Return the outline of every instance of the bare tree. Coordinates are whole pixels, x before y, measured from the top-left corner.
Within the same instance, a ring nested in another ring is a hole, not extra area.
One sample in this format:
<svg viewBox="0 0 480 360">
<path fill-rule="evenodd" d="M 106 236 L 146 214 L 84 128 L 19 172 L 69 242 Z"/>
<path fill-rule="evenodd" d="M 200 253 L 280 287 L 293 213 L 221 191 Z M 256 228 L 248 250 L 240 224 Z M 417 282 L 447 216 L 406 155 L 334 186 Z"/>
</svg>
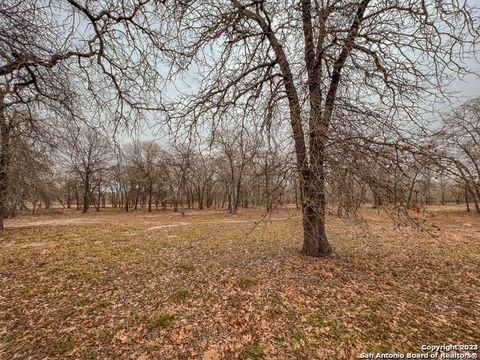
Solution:
<svg viewBox="0 0 480 360">
<path fill-rule="evenodd" d="M 86 129 L 80 129 L 70 130 L 69 134 L 70 136 L 66 138 L 65 151 L 63 158 L 68 167 L 72 169 L 82 180 L 83 190 L 83 208 L 82 210 L 85 214 L 88 210 L 93 196 L 92 191 L 92 184 L 101 176 L 101 172 L 105 171 L 109 166 L 109 162 L 112 158 L 112 154 L 110 144 L 98 131 L 88 128 Z M 100 187 L 100 183 L 95 186 Z"/>
<path fill-rule="evenodd" d="M 242 184 L 247 166 L 251 164 L 253 159 L 257 154 L 260 143 L 258 137 L 254 134 L 252 129 L 247 129 L 243 124 L 236 129 L 232 128 L 221 129 L 217 132 L 212 140 L 212 144 L 217 147 L 219 151 L 226 163 L 225 166 L 228 175 L 225 179 L 226 191 L 228 198 L 228 211 L 234 215 L 237 214 L 238 207 L 240 206 L 242 190 Z"/>
<path fill-rule="evenodd" d="M 213 197 L 212 193 L 214 184 L 218 181 L 218 173 L 216 170 L 215 162 L 213 157 L 207 150 L 201 148 L 198 152 L 197 158 L 192 169 L 192 183 L 196 193 L 198 208 L 202 210 L 211 206 L 213 201 Z"/>
<path fill-rule="evenodd" d="M 139 185 L 146 190 L 148 199 L 148 211 L 152 212 L 152 205 L 155 181 L 159 177 L 158 166 L 161 149 L 157 144 L 151 141 L 143 142 L 137 141 L 131 145 L 127 153 L 129 154 L 127 161 L 131 163 L 136 173 L 140 183 Z"/>
<path fill-rule="evenodd" d="M 433 136 L 439 141 L 441 149 L 441 166 L 464 187 L 465 199 L 469 210 L 469 199 L 473 202 L 477 213 L 480 214 L 480 99 L 476 98 L 467 102 L 446 114 L 443 118 L 442 129 Z"/>
<path fill-rule="evenodd" d="M 161 35 L 151 25 L 159 3 L 151 1 L 131 1 L 119 3 L 108 0 L 95 2 L 71 0 L 8 0 L 0 2 L 0 208 L 3 209 L 7 191 L 11 136 L 13 129 L 19 127 L 37 130 L 54 118 L 59 119 L 71 118 L 72 113 L 76 112 L 76 118 L 81 118 L 84 109 L 77 110 L 76 99 L 90 96 L 87 102 L 95 103 L 98 109 L 109 113 L 109 117 L 116 125 L 136 123 L 141 117 L 143 110 L 161 110 L 159 59 L 162 53 Z M 27 113 L 21 122 L 17 122 L 17 112 Z M 38 140 L 44 136 L 38 133 Z"/>
<path fill-rule="evenodd" d="M 33 205 L 32 212 L 35 213 L 41 206 L 48 210 L 51 204 L 55 201 L 58 188 L 55 179 L 54 167 L 44 146 L 38 143 L 30 142 L 26 139 L 20 136 L 13 134 L 10 140 L 11 155 L 10 162 L 8 192 L 5 202 L 4 216 L 16 216 L 17 209 L 24 210 L 30 210 L 28 206 Z"/>
<path fill-rule="evenodd" d="M 328 169 L 332 158 L 331 144 L 345 143 L 341 136 L 347 134 L 350 146 L 340 159 L 345 159 L 365 146 L 383 141 L 385 147 L 403 149 L 420 118 L 422 105 L 431 95 L 442 96 L 441 88 L 449 76 L 465 72 L 460 60 L 467 46 L 478 41 L 477 28 L 473 22 L 471 10 L 466 3 L 404 0 L 398 1 L 310 1 L 274 3 L 233 0 L 229 3 L 211 2 L 187 3 L 186 10 L 164 16 L 177 19 L 179 33 L 189 33 L 188 38 L 178 43 L 178 51 L 188 49 L 185 59 L 195 60 L 205 70 L 198 96 L 185 99 L 186 106 L 181 118 L 183 125 L 198 125 L 202 120 L 217 123 L 225 120 L 225 114 L 230 108 L 243 109 L 246 118 L 263 120 L 274 117 L 268 114 L 287 112 L 293 138 L 302 199 L 304 238 L 303 253 L 313 256 L 329 255 L 332 251 L 325 229 L 326 186 Z M 386 136 L 367 137 L 364 132 L 375 128 L 389 134 L 397 129 L 397 136 L 393 141 Z M 354 115 L 361 115 L 362 123 L 353 122 Z M 341 131 L 354 126 L 355 132 Z"/>
</svg>

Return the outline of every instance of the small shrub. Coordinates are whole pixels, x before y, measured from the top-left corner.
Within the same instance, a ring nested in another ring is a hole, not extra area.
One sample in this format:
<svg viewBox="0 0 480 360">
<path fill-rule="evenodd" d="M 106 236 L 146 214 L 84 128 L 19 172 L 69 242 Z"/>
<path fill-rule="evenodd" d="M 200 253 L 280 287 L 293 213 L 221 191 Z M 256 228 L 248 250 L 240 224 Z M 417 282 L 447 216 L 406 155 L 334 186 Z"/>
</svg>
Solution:
<svg viewBox="0 0 480 360">
<path fill-rule="evenodd" d="M 160 312 L 161 313 L 157 313 L 150 318 L 150 324 L 152 329 L 165 328 L 169 326 L 173 320 L 173 315 L 168 313 L 164 313 Z"/>
<path fill-rule="evenodd" d="M 257 284 L 257 279 L 251 276 L 249 276 L 245 275 L 238 278 L 237 283 L 238 286 L 243 289 L 248 288 Z"/>
<path fill-rule="evenodd" d="M 192 294 L 190 293 L 192 292 L 187 289 L 176 289 L 169 297 L 169 299 L 174 302 L 183 302 L 189 298 L 190 298 Z"/>
<path fill-rule="evenodd" d="M 81 354 L 80 359 L 83 360 L 95 360 L 97 359 L 97 355 L 92 351 L 85 351 Z"/>
<path fill-rule="evenodd" d="M 292 330 L 291 335 L 292 339 L 296 341 L 304 340 L 306 338 L 306 334 L 302 331 L 296 328 Z"/>
<path fill-rule="evenodd" d="M 276 332 L 273 335 L 273 340 L 278 344 L 282 344 L 284 342 L 284 338 L 282 337 L 278 331 L 274 331 Z"/>
<path fill-rule="evenodd" d="M 270 295 L 271 302 L 274 304 L 282 304 L 283 301 L 281 296 L 277 293 L 275 292 Z"/>
<path fill-rule="evenodd" d="M 248 360 L 260 360 L 264 358 L 264 352 L 260 345 L 258 344 L 253 344 L 251 345 L 245 345 L 242 350 L 240 354 L 240 359 Z"/>
<path fill-rule="evenodd" d="M 98 308 L 102 308 L 101 309 L 109 307 L 111 304 L 111 302 L 105 299 L 104 299 L 98 302 Z"/>
<path fill-rule="evenodd" d="M 177 268 L 185 272 L 190 272 L 188 273 L 194 272 L 196 268 L 194 264 L 190 262 L 182 262 L 184 263 L 180 263 L 177 267 L 179 267 Z"/>
<path fill-rule="evenodd" d="M 317 314 L 314 318 L 315 319 L 308 320 L 310 325 L 322 328 L 329 327 L 335 331 L 337 333 L 344 333 L 348 331 L 347 327 L 340 321 L 336 319 L 329 321 L 326 320 L 321 314 Z"/>
<path fill-rule="evenodd" d="M 333 319 L 330 324 L 333 329 L 338 333 L 343 333 L 347 331 L 347 329 L 345 325 L 340 321 L 336 319 Z"/>
<path fill-rule="evenodd" d="M 72 338 L 66 338 L 68 339 L 58 341 L 58 342 L 48 348 L 48 353 L 53 356 L 56 355 L 63 355 L 67 353 L 72 350 L 74 346 L 74 342 Z"/>
<path fill-rule="evenodd" d="M 277 307 L 273 308 L 271 308 L 268 310 L 268 314 L 270 318 L 275 318 L 282 315 L 284 312 L 285 311 L 281 308 Z"/>
</svg>

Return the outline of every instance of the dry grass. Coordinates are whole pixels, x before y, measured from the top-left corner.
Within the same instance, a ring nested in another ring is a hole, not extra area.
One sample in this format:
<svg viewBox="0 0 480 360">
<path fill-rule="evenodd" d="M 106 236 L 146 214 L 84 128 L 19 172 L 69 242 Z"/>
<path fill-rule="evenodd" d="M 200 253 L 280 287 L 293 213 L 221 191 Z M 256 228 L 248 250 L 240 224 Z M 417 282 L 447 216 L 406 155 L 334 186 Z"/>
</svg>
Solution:
<svg viewBox="0 0 480 360">
<path fill-rule="evenodd" d="M 331 218 L 328 229 L 336 253 L 329 259 L 306 258 L 300 255 L 302 232 L 299 214 L 287 219 L 292 210 L 283 210 L 251 231 L 255 220 L 263 215 L 261 210 L 242 211 L 237 218 L 218 212 L 190 212 L 184 217 L 168 212 L 123 214 L 110 210 L 86 215 L 73 211 L 45 216 L 24 216 L 6 222 L 8 229 L 0 238 L 0 358 L 157 359 L 221 358 L 280 359 L 349 359 L 369 351 L 419 351 L 420 344 L 471 343 L 480 340 L 480 216 L 465 213 L 460 207 L 434 207 L 421 216 L 427 224 L 437 226 L 434 237 L 407 227 L 394 226 L 387 217 L 371 209 L 365 211 L 363 216 L 371 221 L 369 227 Z"/>
</svg>

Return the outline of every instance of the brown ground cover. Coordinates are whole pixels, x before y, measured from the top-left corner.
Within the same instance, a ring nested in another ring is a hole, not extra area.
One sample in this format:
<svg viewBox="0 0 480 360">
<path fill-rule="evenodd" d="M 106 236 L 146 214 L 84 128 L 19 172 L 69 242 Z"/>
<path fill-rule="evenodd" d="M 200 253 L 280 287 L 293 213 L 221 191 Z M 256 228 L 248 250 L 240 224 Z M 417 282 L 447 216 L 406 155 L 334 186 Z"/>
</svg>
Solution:
<svg viewBox="0 0 480 360">
<path fill-rule="evenodd" d="M 291 208 L 278 211 L 267 221 L 256 223 L 263 215 L 263 210 L 243 210 L 236 218 L 218 211 L 193 211 L 184 216 L 170 212 L 132 212 L 127 214 L 112 210 L 82 214 L 73 210 L 50 215 L 22 216 L 6 221 L 7 231 L 0 236 L 0 359 L 76 358 L 82 359 L 351 359 L 363 352 L 419 352 L 421 344 L 480 343 L 480 216 L 465 213 L 463 208 L 455 206 L 436 206 L 420 216 L 430 228 L 433 235 L 405 226 L 394 225 L 387 216 L 372 209 L 364 209 L 363 216 L 370 225 L 330 217 L 328 229 L 336 253 L 329 259 L 314 259 L 301 256 L 302 232 L 300 214 Z"/>
</svg>

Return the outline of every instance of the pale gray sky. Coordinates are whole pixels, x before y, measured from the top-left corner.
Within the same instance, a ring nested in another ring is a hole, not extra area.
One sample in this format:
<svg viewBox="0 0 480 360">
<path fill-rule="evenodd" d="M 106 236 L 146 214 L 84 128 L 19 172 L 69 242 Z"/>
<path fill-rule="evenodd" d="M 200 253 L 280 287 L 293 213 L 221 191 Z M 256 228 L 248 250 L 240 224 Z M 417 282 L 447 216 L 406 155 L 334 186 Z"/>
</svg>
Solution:
<svg viewBox="0 0 480 360">
<path fill-rule="evenodd" d="M 468 68 L 475 74 L 468 74 L 463 81 L 461 80 L 457 80 L 452 83 L 452 90 L 453 90 L 459 93 L 458 95 L 465 99 L 469 99 L 471 98 L 480 96 L 480 63 L 474 59 L 470 59 L 467 63 Z"/>
</svg>

